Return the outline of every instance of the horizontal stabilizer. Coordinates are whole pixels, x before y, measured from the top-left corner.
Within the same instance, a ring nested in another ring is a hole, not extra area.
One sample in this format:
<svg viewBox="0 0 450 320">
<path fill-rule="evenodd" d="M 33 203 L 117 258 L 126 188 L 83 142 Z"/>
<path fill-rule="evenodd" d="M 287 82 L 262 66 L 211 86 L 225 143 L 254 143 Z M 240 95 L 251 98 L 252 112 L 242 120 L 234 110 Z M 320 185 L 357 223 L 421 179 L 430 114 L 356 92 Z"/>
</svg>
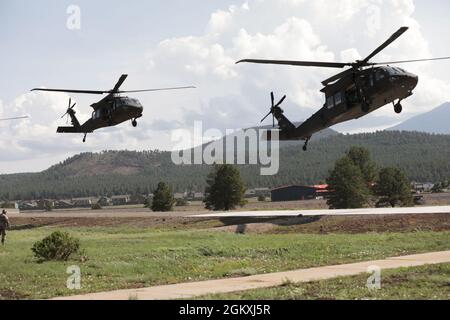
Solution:
<svg viewBox="0 0 450 320">
<path fill-rule="evenodd" d="M 57 129 L 57 133 L 85 133 L 81 131 L 80 128 L 72 127 L 58 127 Z"/>
</svg>

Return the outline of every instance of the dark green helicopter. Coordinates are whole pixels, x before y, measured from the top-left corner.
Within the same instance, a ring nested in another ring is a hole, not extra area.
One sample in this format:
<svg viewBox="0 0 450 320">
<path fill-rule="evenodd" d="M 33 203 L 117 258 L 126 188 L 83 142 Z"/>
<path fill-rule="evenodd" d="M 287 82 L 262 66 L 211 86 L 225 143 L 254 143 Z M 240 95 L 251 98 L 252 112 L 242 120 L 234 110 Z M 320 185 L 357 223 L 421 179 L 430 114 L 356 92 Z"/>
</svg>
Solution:
<svg viewBox="0 0 450 320">
<path fill-rule="evenodd" d="M 271 104 L 270 112 L 263 118 L 262 122 L 272 114 L 274 128 L 276 118 L 280 128 L 279 140 L 305 140 L 303 150 L 307 150 L 308 143 L 312 135 L 324 129 L 339 123 L 362 117 L 392 102 L 396 113 L 401 113 L 403 108 L 401 102 L 413 94 L 413 90 L 418 85 L 418 76 L 398 67 L 393 67 L 389 65 L 404 63 L 449 59 L 450 57 L 402 61 L 375 63 L 369 61 L 408 30 L 408 27 L 402 27 L 366 58 L 352 63 L 324 62 L 272 60 L 246 59 L 236 63 L 247 62 L 252 63 L 318 67 L 339 68 L 350 67 L 350 68 L 322 82 L 325 87 L 321 90 L 325 95 L 326 100 L 324 106 L 306 121 L 297 127 L 283 115 L 284 111 L 279 107 L 287 96 L 284 96 L 276 105 L 273 92 L 271 94 Z M 270 130 L 266 139 L 271 140 Z"/>
<path fill-rule="evenodd" d="M 131 119 L 133 127 L 137 126 L 137 119 L 143 116 L 143 107 L 139 100 L 120 95 L 126 93 L 132 93 L 162 91 L 196 88 L 192 86 L 184 87 L 165 88 L 141 90 L 123 91 L 119 90 L 122 85 L 128 76 L 124 73 L 120 78 L 112 90 L 105 91 L 83 90 L 59 89 L 45 89 L 35 88 L 30 91 L 44 91 L 89 94 L 96 94 L 100 95 L 107 94 L 102 100 L 91 105 L 94 110 L 90 119 L 81 125 L 78 120 L 74 108 L 77 103 L 72 104 L 71 97 L 69 101 L 68 109 L 62 118 L 67 115 L 70 116 L 72 125 L 71 127 L 58 127 L 57 133 L 84 133 L 83 143 L 85 142 L 87 134 L 101 128 L 115 126 Z"/>
</svg>

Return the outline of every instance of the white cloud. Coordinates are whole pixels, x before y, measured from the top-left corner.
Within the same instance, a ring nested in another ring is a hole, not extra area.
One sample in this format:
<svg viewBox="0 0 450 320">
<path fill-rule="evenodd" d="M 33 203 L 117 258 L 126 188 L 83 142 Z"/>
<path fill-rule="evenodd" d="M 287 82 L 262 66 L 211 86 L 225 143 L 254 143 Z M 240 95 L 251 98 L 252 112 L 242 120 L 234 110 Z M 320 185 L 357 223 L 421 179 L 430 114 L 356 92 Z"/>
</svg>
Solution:
<svg viewBox="0 0 450 320">
<path fill-rule="evenodd" d="M 282 0 L 277 1 L 256 0 L 237 4 L 213 13 L 203 35 L 171 39 L 161 42 L 151 53 L 151 60 L 157 73 L 168 73 L 172 76 L 195 80 L 202 89 L 200 90 L 205 108 L 212 108 L 211 103 L 220 97 L 231 95 L 240 100 L 250 112 L 236 116 L 235 122 L 236 126 L 254 121 L 266 110 L 260 108 L 266 100 L 252 95 L 275 90 L 280 93 L 287 93 L 291 100 L 285 107 L 287 112 L 295 112 L 296 108 L 309 108 L 311 113 L 323 104 L 320 81 L 337 70 L 279 66 L 234 65 L 234 61 L 244 58 L 264 58 L 335 61 L 336 55 L 343 61 L 353 61 L 367 55 L 403 24 L 411 27 L 408 32 L 374 59 L 376 61 L 431 57 L 432 53 L 426 40 L 422 36 L 419 23 L 413 18 L 414 6 L 413 0 L 354 0 L 332 1 L 323 0 L 307 1 Z M 427 84 L 418 86 L 417 97 L 406 101 L 406 113 L 430 110 L 438 104 L 450 99 L 447 87 L 446 82 L 433 78 L 425 65 L 408 65 L 412 71 L 416 71 Z M 389 107 L 379 115 L 397 117 Z M 199 108 L 192 103 L 192 107 L 198 112 Z"/>
<path fill-rule="evenodd" d="M 63 94 L 26 94 L 7 104 L 0 102 L 0 114 L 7 112 L 30 114 L 31 119 L 7 124 L 7 133 L 0 138 L 0 153 L 9 151 L 8 158 L 26 159 L 37 155 L 42 156 L 80 151 L 111 149 L 171 149 L 170 128 L 190 128 L 195 120 L 202 120 L 205 128 L 238 128 L 256 125 L 269 108 L 269 92 L 274 91 L 278 98 L 287 93 L 288 98 L 283 105 L 287 116 L 295 121 L 307 118 L 324 103 L 320 82 L 340 70 L 302 67 L 235 64 L 237 60 L 244 58 L 261 58 L 336 61 L 352 61 L 366 56 L 402 25 L 410 26 L 410 30 L 373 60 L 385 61 L 433 57 L 433 51 L 422 34 L 420 24 L 414 18 L 414 2 L 410 0 L 343 0 L 339 1 L 319 0 L 256 0 L 236 1 L 234 5 L 215 11 L 205 23 L 204 33 L 200 35 L 185 35 L 164 40 L 142 54 L 142 59 L 126 64 L 136 72 L 127 82 L 131 88 L 138 84 L 148 85 L 149 79 L 155 79 L 156 86 L 194 84 L 199 88 L 194 91 L 146 94 L 139 97 L 145 106 L 143 119 L 139 119 L 138 130 L 126 125 L 99 131 L 83 146 L 80 135 L 59 135 L 55 133 L 58 117 L 66 109 L 68 96 Z M 435 77 L 430 62 L 403 66 L 420 76 L 420 80 L 414 96 L 404 101 L 405 113 L 402 118 L 426 111 L 450 99 L 450 84 Z M 345 131 L 361 131 L 365 128 L 380 128 L 383 122 L 396 123 L 400 117 L 393 112 L 392 107 L 385 107 L 361 121 L 354 121 L 345 127 Z M 84 110 L 80 117 L 86 119 L 90 111 L 87 106 L 77 106 L 78 112 Z"/>
</svg>

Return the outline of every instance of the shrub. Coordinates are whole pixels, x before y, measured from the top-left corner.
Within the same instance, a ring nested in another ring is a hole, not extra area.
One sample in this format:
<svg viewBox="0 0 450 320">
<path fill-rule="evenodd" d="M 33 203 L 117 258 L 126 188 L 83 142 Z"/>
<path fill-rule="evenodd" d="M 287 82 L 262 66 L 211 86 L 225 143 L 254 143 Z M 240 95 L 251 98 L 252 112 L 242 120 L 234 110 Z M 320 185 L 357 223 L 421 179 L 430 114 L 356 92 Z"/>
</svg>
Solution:
<svg viewBox="0 0 450 320">
<path fill-rule="evenodd" d="M 33 244 L 32 250 L 35 256 L 39 259 L 45 261 L 55 260 L 60 261 L 67 261 L 72 254 L 80 253 L 80 241 L 76 238 L 72 237 L 66 232 L 56 231 L 49 236 L 40 241 Z"/>
<path fill-rule="evenodd" d="M 48 212 L 54 211 L 53 210 L 54 208 L 53 203 L 49 202 L 50 201 L 45 201 L 44 204 L 44 210 Z"/>
<path fill-rule="evenodd" d="M 258 197 L 258 201 L 261 202 L 265 202 L 266 201 L 266 197 L 263 195 L 259 195 Z"/>
<path fill-rule="evenodd" d="M 101 210 L 102 208 L 102 206 L 98 203 L 94 203 L 96 204 L 92 204 L 91 207 L 92 210 Z"/>
<path fill-rule="evenodd" d="M 188 205 L 188 201 L 187 200 L 183 198 L 184 199 L 177 199 L 176 202 L 176 206 L 178 207 L 182 206 L 186 206 Z"/>
<path fill-rule="evenodd" d="M 6 201 L 4 202 L 1 204 L 0 203 L 0 208 L 5 209 L 15 209 L 15 204 L 11 202 Z"/>
</svg>

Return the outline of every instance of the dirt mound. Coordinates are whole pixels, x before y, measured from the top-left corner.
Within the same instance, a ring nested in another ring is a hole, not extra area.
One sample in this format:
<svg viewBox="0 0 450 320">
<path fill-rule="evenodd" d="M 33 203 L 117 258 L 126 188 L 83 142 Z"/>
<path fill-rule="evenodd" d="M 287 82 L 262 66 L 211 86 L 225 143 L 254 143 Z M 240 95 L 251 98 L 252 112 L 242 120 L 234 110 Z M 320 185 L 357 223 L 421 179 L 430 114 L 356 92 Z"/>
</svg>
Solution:
<svg viewBox="0 0 450 320">
<path fill-rule="evenodd" d="M 235 219 L 228 221 L 222 220 L 225 226 L 213 229 L 217 231 L 240 233 L 315 233 L 319 234 L 334 233 L 356 233 L 379 232 L 401 232 L 424 231 L 450 231 L 450 214 L 422 214 L 424 215 L 374 216 L 345 216 L 335 217 L 331 216 L 321 217 L 298 217 L 257 221 L 251 221 L 250 219 L 238 221 Z"/>
</svg>

